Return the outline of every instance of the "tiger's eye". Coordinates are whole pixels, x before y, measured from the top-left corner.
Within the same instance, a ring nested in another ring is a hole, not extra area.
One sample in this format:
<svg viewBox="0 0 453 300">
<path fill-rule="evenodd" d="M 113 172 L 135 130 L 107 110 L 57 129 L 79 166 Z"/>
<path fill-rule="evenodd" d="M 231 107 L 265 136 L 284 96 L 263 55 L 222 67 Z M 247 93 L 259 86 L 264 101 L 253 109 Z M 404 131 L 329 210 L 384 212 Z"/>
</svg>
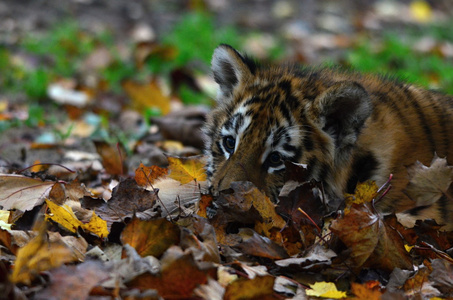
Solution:
<svg viewBox="0 0 453 300">
<path fill-rule="evenodd" d="M 235 139 L 231 136 L 227 136 L 223 138 L 223 145 L 226 151 L 231 154 L 234 152 L 235 146 Z"/>
<path fill-rule="evenodd" d="M 272 167 L 276 167 L 282 164 L 282 157 L 280 153 L 276 152 L 272 152 L 269 156 L 268 159 L 269 165 Z"/>
</svg>

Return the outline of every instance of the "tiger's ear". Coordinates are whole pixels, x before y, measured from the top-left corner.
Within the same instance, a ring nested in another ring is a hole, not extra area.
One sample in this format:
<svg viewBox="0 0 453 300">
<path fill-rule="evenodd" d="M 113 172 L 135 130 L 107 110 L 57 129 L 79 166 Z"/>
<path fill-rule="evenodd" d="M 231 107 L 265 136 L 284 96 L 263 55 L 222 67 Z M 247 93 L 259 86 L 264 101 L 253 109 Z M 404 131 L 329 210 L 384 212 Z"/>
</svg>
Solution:
<svg viewBox="0 0 453 300">
<path fill-rule="evenodd" d="M 372 104 L 368 94 L 364 87 L 355 82 L 339 82 L 328 89 L 317 97 L 314 102 L 314 108 L 315 112 L 319 117 L 319 122 L 322 129 L 333 138 L 337 149 L 346 149 L 355 143 L 360 132 L 363 127 L 365 122 L 371 114 L 372 110 Z"/>
<path fill-rule="evenodd" d="M 221 93 L 225 96 L 231 95 L 234 89 L 238 84 L 240 82 L 255 72 L 256 65 L 253 61 L 246 57 L 241 55 L 239 52 L 230 46 L 225 44 L 222 44 L 216 48 L 213 55 L 211 66 L 214 78 L 215 81 L 219 84 Z"/>
</svg>

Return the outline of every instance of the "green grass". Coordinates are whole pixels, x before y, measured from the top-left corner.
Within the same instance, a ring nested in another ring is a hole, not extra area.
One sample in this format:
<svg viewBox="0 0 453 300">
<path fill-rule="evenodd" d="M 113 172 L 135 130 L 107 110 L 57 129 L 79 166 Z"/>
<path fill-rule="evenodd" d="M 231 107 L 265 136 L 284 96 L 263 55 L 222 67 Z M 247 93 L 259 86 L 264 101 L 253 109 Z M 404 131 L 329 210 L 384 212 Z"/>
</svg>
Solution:
<svg viewBox="0 0 453 300">
<path fill-rule="evenodd" d="M 435 51 L 431 53 L 420 53 L 414 50 L 413 46 L 417 39 L 415 36 L 410 36 L 405 39 L 393 34 L 385 34 L 381 42 L 376 45 L 369 40 L 364 41 L 354 49 L 347 54 L 346 65 L 360 71 L 387 74 L 428 88 L 437 89 L 448 93 L 453 94 L 453 60 L 445 58 Z M 436 32 L 440 33 L 439 28 L 436 28 Z M 447 28 L 444 28 L 445 31 L 451 31 Z"/>
<path fill-rule="evenodd" d="M 241 49 L 246 39 L 259 33 L 243 34 L 234 26 L 216 27 L 213 16 L 203 11 L 190 11 L 170 30 L 158 38 L 155 50 L 150 53 L 142 67 L 136 64 L 133 57 L 125 58 L 119 55 L 116 45 L 114 33 L 108 32 L 95 33 L 85 30 L 74 21 L 65 22 L 57 25 L 41 35 L 32 35 L 24 37 L 16 47 L 19 53 L 25 53 L 25 57 L 31 57 L 35 65 L 18 60 L 16 55 L 9 49 L 0 47 L 0 69 L 9 71 L 0 75 L 0 89 L 4 95 L 22 94 L 28 98 L 30 117 L 24 122 L 16 120 L 0 121 L 0 133 L 10 127 L 53 125 L 56 121 L 49 116 L 49 111 L 57 109 L 57 104 L 50 103 L 51 109 L 40 110 L 40 106 L 47 97 L 47 88 L 50 83 L 60 78 L 77 78 L 82 74 L 81 67 L 89 55 L 99 47 L 109 49 L 112 59 L 109 65 L 99 70 L 98 76 L 107 85 L 107 91 L 124 95 L 121 81 L 128 79 L 147 81 L 152 77 L 158 77 L 167 81 L 171 85 L 171 74 L 177 71 L 186 74 L 190 77 L 209 73 L 209 66 L 213 51 L 220 43 L 226 43 Z M 417 28 L 404 39 L 390 33 L 383 36 L 378 44 L 375 39 L 366 38 L 347 53 L 345 63 L 349 67 L 360 71 L 389 74 L 429 88 L 438 88 L 453 95 L 453 61 L 440 56 L 438 52 L 428 53 L 419 53 L 413 50 L 413 44 L 421 36 L 431 36 L 440 41 L 453 41 L 453 32 L 449 23 L 435 26 Z M 171 92 L 180 98 L 185 104 L 204 104 L 208 105 L 212 102 L 209 96 L 192 88 L 182 82 L 176 84 L 172 85 L 178 87 Z M 268 56 L 269 60 L 280 58 L 284 51 L 284 42 L 269 50 Z M 157 113 L 150 110 L 142 113 L 146 117 Z M 60 133 L 64 140 L 70 132 Z M 131 52 L 138 45 L 129 44 Z M 108 115 L 102 117 L 109 119 Z"/>
</svg>

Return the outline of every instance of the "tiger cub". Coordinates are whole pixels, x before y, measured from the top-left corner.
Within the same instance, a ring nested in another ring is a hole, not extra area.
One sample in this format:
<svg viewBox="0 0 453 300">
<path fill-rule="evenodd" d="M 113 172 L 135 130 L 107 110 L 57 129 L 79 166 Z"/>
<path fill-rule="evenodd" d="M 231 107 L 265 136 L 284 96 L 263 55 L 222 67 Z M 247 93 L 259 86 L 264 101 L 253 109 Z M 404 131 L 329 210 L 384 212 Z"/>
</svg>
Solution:
<svg viewBox="0 0 453 300">
<path fill-rule="evenodd" d="M 398 212 L 412 209 L 412 213 L 423 218 L 434 218 L 441 223 L 453 223 L 453 204 L 442 198 L 434 204 L 417 204 L 402 192 L 408 183 L 408 175 L 406 167 L 418 160 L 428 166 L 436 153 L 440 157 L 446 157 L 449 164 L 453 164 L 453 97 L 430 91 L 408 84 L 378 76 L 365 75 L 332 69 L 316 69 L 291 66 L 278 66 L 262 67 L 228 45 L 221 45 L 213 51 L 212 70 L 214 78 L 218 85 L 217 106 L 209 115 L 204 130 L 207 137 L 206 152 L 208 159 L 206 168 L 211 190 L 215 193 L 228 188 L 233 181 L 250 181 L 276 201 L 283 184 L 284 162 L 289 161 L 306 164 L 310 177 L 322 183 L 327 200 L 333 209 L 341 203 L 344 192 L 353 193 L 357 183 L 371 179 L 381 186 L 393 173 L 392 189 L 377 205 L 382 212 Z"/>
</svg>

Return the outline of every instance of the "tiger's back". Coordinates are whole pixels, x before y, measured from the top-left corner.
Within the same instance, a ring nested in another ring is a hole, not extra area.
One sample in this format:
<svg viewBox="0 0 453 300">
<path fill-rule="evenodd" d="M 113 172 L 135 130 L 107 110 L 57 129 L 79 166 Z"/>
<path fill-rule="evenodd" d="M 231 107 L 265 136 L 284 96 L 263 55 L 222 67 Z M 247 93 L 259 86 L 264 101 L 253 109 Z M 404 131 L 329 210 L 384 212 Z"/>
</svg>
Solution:
<svg viewBox="0 0 453 300">
<path fill-rule="evenodd" d="M 303 69 L 289 66 L 277 67 L 261 67 L 229 46 L 221 45 L 215 51 L 212 63 L 214 77 L 220 88 L 217 99 L 218 105 L 210 115 L 206 126 L 208 163 L 207 170 L 212 190 L 216 192 L 228 188 L 233 181 L 250 181 L 275 200 L 283 184 L 284 160 L 306 164 L 311 177 L 322 182 L 332 210 L 336 208 L 346 192 L 353 192 L 357 183 L 371 179 L 382 185 L 393 173 L 392 189 L 378 206 L 383 211 L 403 211 L 419 205 L 402 193 L 408 182 L 407 167 L 417 160 L 428 166 L 436 152 L 439 157 L 447 157 L 448 163 L 453 165 L 453 97 L 426 90 L 404 83 L 375 76 L 369 76 L 330 69 Z M 433 217 L 442 222 L 453 222 L 453 203 L 441 203 L 444 199 L 432 206 L 426 205 L 426 210 L 417 210 L 417 214 L 425 213 L 425 217 Z"/>
</svg>

